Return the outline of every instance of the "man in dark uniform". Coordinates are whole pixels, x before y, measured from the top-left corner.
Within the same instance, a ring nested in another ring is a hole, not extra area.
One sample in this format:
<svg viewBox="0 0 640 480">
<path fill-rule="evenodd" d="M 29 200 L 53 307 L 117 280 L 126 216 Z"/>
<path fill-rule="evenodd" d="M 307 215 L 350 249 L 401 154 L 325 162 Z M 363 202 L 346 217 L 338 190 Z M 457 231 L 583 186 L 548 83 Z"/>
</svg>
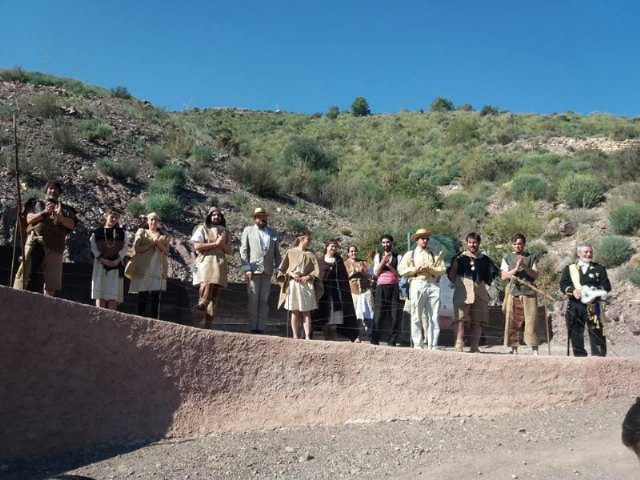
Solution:
<svg viewBox="0 0 640 480">
<path fill-rule="evenodd" d="M 563 293 L 569 297 L 566 315 L 566 319 L 569 337 L 573 348 L 574 357 L 587 357 L 587 352 L 584 347 L 584 327 L 587 326 L 591 348 L 591 354 L 595 356 L 606 356 L 606 340 L 603 323 L 604 317 L 602 299 L 603 293 L 611 291 L 611 285 L 605 267 L 593 261 L 593 249 L 591 245 L 586 243 L 582 243 L 577 246 L 578 262 L 565 266 L 560 282 L 560 287 Z"/>
</svg>

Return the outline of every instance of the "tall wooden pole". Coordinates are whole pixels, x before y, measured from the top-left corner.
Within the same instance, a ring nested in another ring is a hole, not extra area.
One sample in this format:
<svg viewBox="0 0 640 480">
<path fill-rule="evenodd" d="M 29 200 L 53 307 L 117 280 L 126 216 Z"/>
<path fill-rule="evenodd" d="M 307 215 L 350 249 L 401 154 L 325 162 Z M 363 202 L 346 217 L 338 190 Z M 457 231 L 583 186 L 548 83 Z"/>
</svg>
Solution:
<svg viewBox="0 0 640 480">
<path fill-rule="evenodd" d="M 15 181 L 16 191 L 16 220 L 14 232 L 14 242 L 11 268 L 9 274 L 10 276 L 8 285 L 12 285 L 16 255 L 18 234 L 20 236 L 21 248 L 24 249 L 24 246 L 21 217 L 22 207 L 21 195 L 19 161 L 19 149 L 17 133 L 17 115 L 14 111 L 13 116 L 13 130 L 14 152 Z"/>
</svg>

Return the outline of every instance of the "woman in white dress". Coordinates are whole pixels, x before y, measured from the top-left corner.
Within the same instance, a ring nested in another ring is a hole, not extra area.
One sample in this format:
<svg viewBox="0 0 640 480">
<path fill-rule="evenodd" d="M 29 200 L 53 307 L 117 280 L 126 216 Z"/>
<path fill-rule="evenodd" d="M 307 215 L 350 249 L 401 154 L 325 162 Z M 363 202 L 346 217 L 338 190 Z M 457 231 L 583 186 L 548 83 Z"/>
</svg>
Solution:
<svg viewBox="0 0 640 480">
<path fill-rule="evenodd" d="M 91 298 L 95 300 L 97 307 L 116 310 L 119 303 L 123 301 L 124 284 L 123 273 L 124 269 L 123 260 L 127 250 L 128 240 L 128 233 L 119 225 L 120 213 L 110 208 L 104 213 L 102 221 L 103 225 L 92 232 L 90 239 L 91 250 L 94 256 L 92 279 Z"/>
<path fill-rule="evenodd" d="M 138 315 L 146 316 L 147 304 L 151 300 L 151 318 L 159 318 L 160 292 L 166 290 L 166 282 L 168 271 L 168 263 L 167 256 L 169 252 L 169 238 L 160 232 L 160 217 L 155 213 L 150 213 L 147 217 L 147 221 L 136 232 L 133 245 L 137 263 L 135 273 L 131 280 L 129 293 L 138 294 Z"/>
<path fill-rule="evenodd" d="M 322 295 L 322 284 L 318 281 L 319 269 L 317 258 L 309 249 L 311 237 L 308 233 L 296 238 L 295 247 L 287 251 L 278 269 L 277 277 L 281 287 L 279 307 L 283 306 L 287 310 L 291 312 L 291 325 L 294 339 L 300 339 L 300 326 L 303 322 L 305 340 L 310 340 L 312 335 L 311 316 L 311 311 L 317 308 L 317 299 Z"/>
</svg>

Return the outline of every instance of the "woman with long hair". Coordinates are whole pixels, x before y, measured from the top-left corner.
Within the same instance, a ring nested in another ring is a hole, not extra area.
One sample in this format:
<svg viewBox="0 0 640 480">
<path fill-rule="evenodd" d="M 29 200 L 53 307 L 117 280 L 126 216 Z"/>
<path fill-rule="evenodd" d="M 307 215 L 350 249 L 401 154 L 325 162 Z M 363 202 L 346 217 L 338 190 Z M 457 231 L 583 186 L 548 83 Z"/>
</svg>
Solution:
<svg viewBox="0 0 640 480">
<path fill-rule="evenodd" d="M 349 278 L 342 258 L 338 253 L 338 245 L 336 240 L 327 240 L 325 244 L 324 254 L 318 258 L 318 262 L 320 270 L 320 278 L 323 283 L 323 294 L 319 300 L 317 310 L 313 312 L 313 318 L 315 325 L 324 325 L 325 340 L 336 341 L 338 332 L 351 340 L 356 340 L 359 334 L 355 312 L 349 284 Z"/>
<path fill-rule="evenodd" d="M 128 233 L 119 225 L 120 213 L 113 209 L 107 209 L 104 214 L 102 220 L 103 226 L 96 228 L 90 236 L 91 249 L 94 256 L 91 293 L 91 298 L 95 300 L 97 307 L 116 310 L 119 303 L 123 303 L 124 291 L 124 280 L 123 275 L 124 269 L 123 260 L 127 250 L 128 240 Z"/>
<path fill-rule="evenodd" d="M 317 309 L 317 299 L 321 294 L 321 282 L 317 281 L 319 274 L 319 268 L 317 258 L 309 249 L 311 242 L 311 234 L 304 234 L 296 237 L 295 246 L 287 251 L 278 269 L 277 278 L 281 286 L 279 306 L 291 312 L 291 325 L 294 339 L 300 339 L 300 327 L 302 322 L 304 329 L 304 340 L 310 340 L 312 335 L 311 311 Z"/>
<path fill-rule="evenodd" d="M 151 317 L 159 319 L 160 292 L 166 290 L 168 271 L 169 238 L 160 231 L 160 216 L 154 212 L 147 215 L 147 219 L 136 232 L 133 245 L 135 256 L 138 256 L 136 272 L 131 279 L 129 293 L 138 294 L 138 314 L 145 317 L 147 310 L 147 304 L 151 301 Z"/>
</svg>

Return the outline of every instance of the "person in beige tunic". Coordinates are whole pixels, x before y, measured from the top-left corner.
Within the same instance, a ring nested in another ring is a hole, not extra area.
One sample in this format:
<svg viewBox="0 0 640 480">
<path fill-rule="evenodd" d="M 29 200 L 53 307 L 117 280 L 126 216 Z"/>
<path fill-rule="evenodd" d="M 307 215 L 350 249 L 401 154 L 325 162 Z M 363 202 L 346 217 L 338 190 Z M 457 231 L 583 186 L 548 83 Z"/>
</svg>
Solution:
<svg viewBox="0 0 640 480">
<path fill-rule="evenodd" d="M 295 246 L 287 251 L 278 269 L 277 280 L 281 287 L 278 308 L 282 307 L 291 312 L 291 325 L 294 339 L 300 339 L 300 325 L 302 320 L 304 328 L 304 340 L 310 340 L 312 334 L 311 311 L 318 308 L 318 300 L 323 294 L 322 282 L 319 280 L 320 270 L 317 258 L 309 249 L 311 242 L 311 235 L 305 234 L 296 238 Z"/>
<path fill-rule="evenodd" d="M 197 252 L 196 265 L 197 276 L 200 283 L 198 304 L 194 307 L 193 314 L 194 324 L 201 327 L 204 322 L 204 328 L 212 328 L 213 320 L 220 289 L 228 287 L 228 263 L 225 255 L 231 254 L 231 240 L 226 229 L 226 222 L 222 213 L 217 207 L 211 207 L 203 224 L 199 225 L 194 231 L 191 239 Z"/>
<path fill-rule="evenodd" d="M 366 337 L 370 337 L 373 325 L 373 299 L 371 289 L 371 278 L 369 272 L 371 266 L 370 263 L 362 259 L 358 258 L 358 248 L 355 244 L 348 247 L 348 258 L 344 262 L 349 281 L 349 285 L 360 330 L 360 338 L 355 341 L 357 342 Z"/>
<path fill-rule="evenodd" d="M 168 274 L 168 262 L 167 257 L 170 247 L 169 238 L 160 231 L 160 216 L 153 212 L 147 215 L 147 221 L 136 232 L 133 245 L 135 254 L 131 262 L 135 264 L 131 277 L 129 293 L 138 294 L 137 308 L 140 316 L 146 316 L 149 297 L 151 300 L 151 318 L 159 319 L 160 297 L 160 291 L 166 291 L 166 281 Z"/>
</svg>

